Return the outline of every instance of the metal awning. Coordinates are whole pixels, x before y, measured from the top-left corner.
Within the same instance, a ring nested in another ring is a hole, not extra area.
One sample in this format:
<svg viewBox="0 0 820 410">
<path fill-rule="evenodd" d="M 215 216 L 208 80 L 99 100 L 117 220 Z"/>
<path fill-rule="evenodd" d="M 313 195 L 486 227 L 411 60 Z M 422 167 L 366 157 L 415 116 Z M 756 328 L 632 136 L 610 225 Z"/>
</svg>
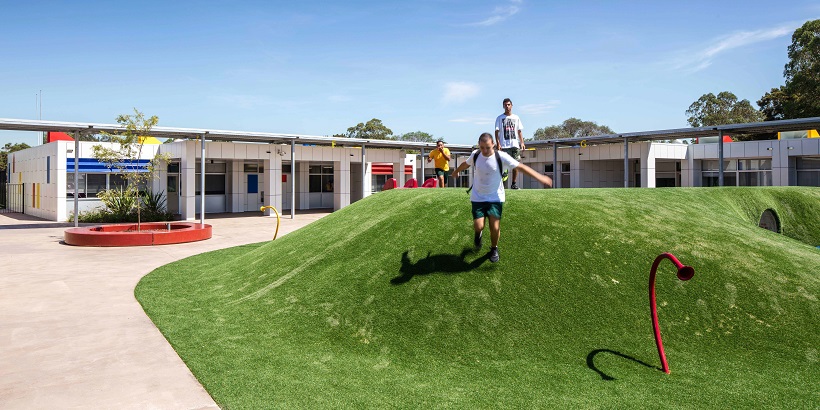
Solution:
<svg viewBox="0 0 820 410">
<path fill-rule="evenodd" d="M 749 123 L 675 129 L 601 135 L 560 139 L 527 141 L 527 146 L 551 146 L 555 144 L 562 146 L 572 146 L 577 145 L 584 141 L 588 144 L 599 144 L 622 143 L 626 138 L 630 142 L 635 142 L 674 139 L 683 139 L 716 136 L 722 131 L 726 134 L 734 136 L 781 132 L 786 131 L 796 131 L 820 128 L 820 116 L 811 118 L 795 119 Z"/>
<path fill-rule="evenodd" d="M 198 139 L 204 135 L 206 140 L 217 141 L 248 142 L 261 143 L 290 144 L 291 142 L 324 146 L 359 146 L 366 145 L 371 148 L 413 149 L 417 150 L 434 148 L 437 143 L 386 140 L 345 138 L 294 134 L 271 133 L 204 129 L 164 127 L 158 126 L 152 128 L 148 135 L 159 138 L 171 138 Z M 8 130 L 45 132 L 52 131 L 69 133 L 74 132 L 91 132 L 95 133 L 106 132 L 113 134 L 123 132 L 126 128 L 118 124 L 80 123 L 52 121 L 13 119 L 0 118 L 0 130 Z M 446 144 L 451 151 L 461 151 L 468 152 L 472 150 L 471 145 Z"/>
</svg>

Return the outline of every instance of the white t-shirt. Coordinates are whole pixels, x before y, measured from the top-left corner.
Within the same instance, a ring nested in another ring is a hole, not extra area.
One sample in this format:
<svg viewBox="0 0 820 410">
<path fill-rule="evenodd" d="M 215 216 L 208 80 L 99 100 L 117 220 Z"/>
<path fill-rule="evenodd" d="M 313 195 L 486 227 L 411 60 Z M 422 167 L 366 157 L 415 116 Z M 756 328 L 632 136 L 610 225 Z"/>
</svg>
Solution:
<svg viewBox="0 0 820 410">
<path fill-rule="evenodd" d="M 513 147 L 520 148 L 518 133 L 519 130 L 523 132 L 523 125 L 519 117 L 514 114 L 507 116 L 506 114 L 502 114 L 496 118 L 495 127 L 498 132 L 498 137 L 501 149 Z"/>
<path fill-rule="evenodd" d="M 505 202 L 505 191 L 503 186 L 501 173 L 498 169 L 498 163 L 494 154 L 488 157 L 483 156 L 479 150 L 474 150 L 467 160 L 468 164 L 475 167 L 474 172 L 474 177 L 470 200 L 473 202 Z M 498 151 L 500 156 L 502 166 L 504 170 L 510 170 L 519 166 L 519 162 L 503 151 Z M 474 164 L 473 159 L 477 152 L 479 153 Z"/>
</svg>

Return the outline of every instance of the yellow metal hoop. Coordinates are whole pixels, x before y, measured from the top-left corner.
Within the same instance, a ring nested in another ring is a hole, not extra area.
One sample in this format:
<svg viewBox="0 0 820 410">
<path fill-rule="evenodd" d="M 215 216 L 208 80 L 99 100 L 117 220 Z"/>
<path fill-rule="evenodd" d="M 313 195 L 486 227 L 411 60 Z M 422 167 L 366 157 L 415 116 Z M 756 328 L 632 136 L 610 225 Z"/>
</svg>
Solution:
<svg viewBox="0 0 820 410">
<path fill-rule="evenodd" d="M 580 143 L 580 147 L 582 148 L 586 148 L 587 146 L 587 142 L 586 140 L 582 140 Z"/>
<path fill-rule="evenodd" d="M 272 240 L 275 240 L 278 234 L 278 230 L 280 225 L 280 216 L 277 210 L 272 206 L 262 206 L 261 208 L 260 206 L 260 211 L 264 213 L 266 209 L 271 209 L 275 213 L 277 220 L 276 230 L 274 236 Z"/>
</svg>

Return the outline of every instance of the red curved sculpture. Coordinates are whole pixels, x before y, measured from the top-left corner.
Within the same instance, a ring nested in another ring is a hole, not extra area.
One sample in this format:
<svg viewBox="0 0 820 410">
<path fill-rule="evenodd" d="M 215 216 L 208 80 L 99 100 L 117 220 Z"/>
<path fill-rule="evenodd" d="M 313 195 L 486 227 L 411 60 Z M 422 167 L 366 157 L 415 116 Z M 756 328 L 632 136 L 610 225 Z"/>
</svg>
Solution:
<svg viewBox="0 0 820 410">
<path fill-rule="evenodd" d="M 202 225 L 196 222 L 153 222 L 141 224 L 139 230 L 136 224 L 119 224 L 100 226 L 72 228 L 65 231 L 64 236 L 64 242 L 69 245 L 80 246 L 115 247 L 163 245 L 198 241 L 212 238 L 212 226 L 208 224 Z"/>
<path fill-rule="evenodd" d="M 652 266 L 649 281 L 649 290 L 650 304 L 654 333 L 658 351 L 662 365 L 663 371 L 668 375 L 670 372 L 663 348 L 659 325 L 656 305 L 655 286 L 655 277 L 658 266 L 663 259 L 668 259 L 678 268 L 677 276 L 681 281 L 686 281 L 692 278 L 695 272 L 691 266 L 684 265 L 673 255 L 669 253 L 663 253 L 656 258 Z"/>
</svg>

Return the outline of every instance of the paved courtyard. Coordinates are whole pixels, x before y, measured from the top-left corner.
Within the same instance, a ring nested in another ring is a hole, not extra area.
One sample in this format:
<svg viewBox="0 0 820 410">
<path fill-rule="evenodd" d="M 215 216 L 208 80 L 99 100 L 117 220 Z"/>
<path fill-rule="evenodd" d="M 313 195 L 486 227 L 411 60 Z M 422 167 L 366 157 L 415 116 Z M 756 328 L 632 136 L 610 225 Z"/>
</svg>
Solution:
<svg viewBox="0 0 820 410">
<path fill-rule="evenodd" d="M 206 223 L 213 225 L 213 239 L 185 244 L 146 247 L 118 248 L 73 247 L 61 243 L 64 230 L 74 225 L 47 221 L 20 214 L 0 214 L 0 409 L 101 408 L 138 409 L 216 409 L 216 405 L 144 312 L 134 296 L 134 288 L 141 278 L 159 266 L 199 253 L 245 244 L 271 240 L 276 224 L 276 219 L 250 213 L 207 216 Z M 324 216 L 327 212 L 309 212 L 283 218 L 279 232 L 282 236 Z"/>
</svg>

